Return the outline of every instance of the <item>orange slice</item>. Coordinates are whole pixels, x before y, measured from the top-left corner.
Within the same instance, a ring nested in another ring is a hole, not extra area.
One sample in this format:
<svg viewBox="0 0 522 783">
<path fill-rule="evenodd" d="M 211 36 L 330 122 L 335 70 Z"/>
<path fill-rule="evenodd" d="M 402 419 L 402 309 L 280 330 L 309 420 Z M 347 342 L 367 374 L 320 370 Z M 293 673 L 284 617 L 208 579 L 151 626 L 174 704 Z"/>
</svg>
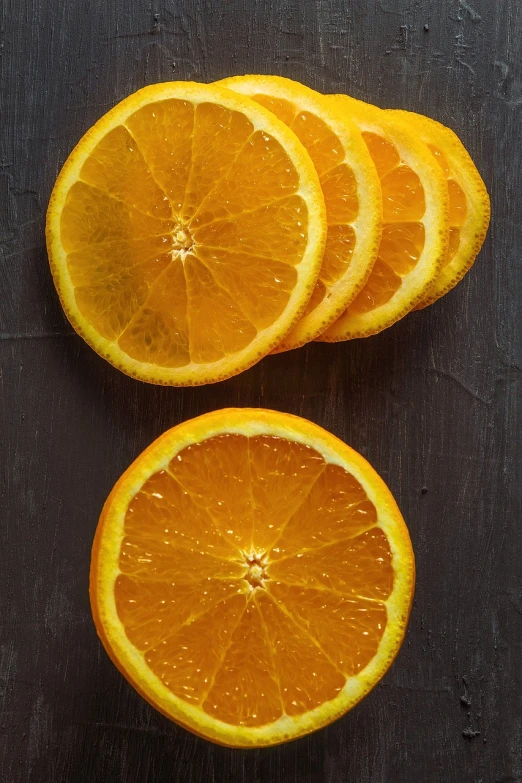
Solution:
<svg viewBox="0 0 522 783">
<path fill-rule="evenodd" d="M 278 744 L 314 731 L 342 715 L 368 693 L 388 669 L 402 642 L 409 614 L 414 584 L 414 561 L 407 529 L 390 491 L 365 459 L 322 428 L 298 417 L 267 410 L 232 409 L 210 413 L 171 429 L 144 451 L 118 481 L 105 503 L 94 541 L 90 581 L 91 606 L 98 633 L 112 660 L 134 687 L 157 709 L 189 730 L 220 744 L 249 747 Z"/>
<path fill-rule="evenodd" d="M 301 142 L 279 119 L 258 104 L 223 88 L 186 82 L 175 82 L 145 87 L 116 106 L 83 137 L 63 167 L 53 191 L 47 215 L 47 239 L 52 274 L 65 311 L 73 326 L 99 354 L 127 374 L 156 384 L 193 385 L 222 380 L 250 366 L 277 346 L 305 309 L 315 285 L 323 253 L 326 231 L 324 200 L 316 171 Z"/>
<path fill-rule="evenodd" d="M 361 289 L 366 281 L 375 261 L 381 235 L 382 213 L 381 189 L 375 166 L 358 129 L 348 118 L 346 112 L 341 111 L 324 96 L 297 82 L 277 76 L 255 76 L 250 75 L 224 79 L 220 84 L 250 97 L 270 110 L 296 133 L 308 151 L 318 172 L 326 204 L 328 231 L 324 256 L 316 287 L 304 315 L 278 348 L 277 352 L 298 347 L 320 335 L 345 309 Z"/>
<path fill-rule="evenodd" d="M 432 303 L 452 289 L 464 276 L 471 267 L 483 243 L 489 223 L 490 213 L 490 202 L 486 187 L 472 160 L 459 138 L 451 129 L 428 117 L 411 112 L 395 110 L 389 110 L 390 115 L 410 123 L 422 140 L 429 148 L 442 169 L 447 180 L 450 204 L 449 221 L 450 231 L 449 244 L 443 263 L 441 271 L 416 309 L 421 309 Z"/>
<path fill-rule="evenodd" d="M 449 202 L 446 178 L 427 146 L 411 129 L 407 123 L 386 111 L 346 96 L 331 96 L 332 103 L 343 110 L 360 128 L 380 177 L 383 197 L 383 232 L 376 262 L 365 286 L 343 314 L 319 339 L 330 342 L 367 336 L 380 332 L 400 319 L 425 297 L 432 283 L 439 274 L 448 246 L 449 226 L 448 222 Z"/>
</svg>

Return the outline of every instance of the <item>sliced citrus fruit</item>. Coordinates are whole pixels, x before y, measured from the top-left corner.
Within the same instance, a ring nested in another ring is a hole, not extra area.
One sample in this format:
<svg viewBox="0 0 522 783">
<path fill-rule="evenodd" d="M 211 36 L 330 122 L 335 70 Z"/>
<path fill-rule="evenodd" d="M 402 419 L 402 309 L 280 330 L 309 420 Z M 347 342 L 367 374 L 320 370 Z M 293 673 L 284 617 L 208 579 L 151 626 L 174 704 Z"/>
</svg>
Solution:
<svg viewBox="0 0 522 783">
<path fill-rule="evenodd" d="M 399 649 L 408 620 L 414 584 L 414 560 L 407 528 L 387 487 L 364 458 L 319 426 L 291 415 L 265 410 L 233 409 L 210 413 L 171 429 L 146 449 L 116 483 L 103 508 L 93 546 L 90 582 L 91 605 L 98 633 L 112 660 L 132 684 L 158 710 L 195 733 L 222 744 L 238 746 L 270 745 L 293 739 L 328 724 L 354 706 L 385 673 Z"/>
<path fill-rule="evenodd" d="M 409 123 L 429 148 L 442 169 L 447 180 L 450 204 L 449 221 L 450 230 L 449 245 L 439 274 L 415 309 L 421 309 L 434 302 L 454 287 L 470 269 L 483 243 L 489 223 L 490 213 L 490 202 L 486 187 L 473 161 L 457 135 L 449 128 L 426 116 L 399 110 L 389 110 L 390 114 Z"/>
<path fill-rule="evenodd" d="M 52 194 L 47 216 L 47 239 L 52 272 L 65 311 L 74 328 L 105 358 L 131 376 L 158 384 L 193 385 L 217 381 L 247 368 L 276 346 L 301 315 L 310 298 L 319 272 L 326 235 L 325 206 L 318 177 L 310 158 L 299 139 L 269 111 L 245 97 L 219 87 L 185 82 L 150 85 L 127 98 L 100 119 L 78 144 L 61 171 Z"/>
<path fill-rule="evenodd" d="M 358 128 L 348 118 L 346 112 L 341 111 L 324 96 L 299 83 L 283 77 L 247 75 L 225 79 L 220 84 L 250 97 L 270 110 L 296 133 L 308 151 L 318 172 L 325 200 L 328 226 L 326 246 L 320 273 L 313 295 L 301 319 L 276 350 L 281 351 L 297 347 L 317 337 L 340 315 L 361 289 L 366 281 L 375 261 L 381 235 L 382 215 L 382 201 L 380 184 L 376 169 Z"/>
<path fill-rule="evenodd" d="M 347 96 L 330 96 L 333 105 L 341 108 L 360 128 L 380 177 L 383 197 L 383 231 L 376 262 L 366 284 L 344 313 L 319 339 L 330 342 L 368 336 L 379 332 L 395 323 L 421 301 L 440 271 L 448 247 L 449 227 L 448 221 L 449 205 L 448 189 L 445 176 L 427 146 L 410 128 L 406 122 L 383 110 Z"/>
</svg>

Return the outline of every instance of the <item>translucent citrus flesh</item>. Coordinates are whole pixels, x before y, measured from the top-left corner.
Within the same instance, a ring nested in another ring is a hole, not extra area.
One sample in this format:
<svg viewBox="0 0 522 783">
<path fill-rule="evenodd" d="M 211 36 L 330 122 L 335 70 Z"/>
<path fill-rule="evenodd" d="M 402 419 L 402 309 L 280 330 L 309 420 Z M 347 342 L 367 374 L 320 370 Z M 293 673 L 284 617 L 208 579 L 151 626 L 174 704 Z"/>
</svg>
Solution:
<svg viewBox="0 0 522 783">
<path fill-rule="evenodd" d="M 342 467 L 327 463 L 315 449 L 276 436 L 218 435 L 183 449 L 166 468 L 152 475 L 128 506 L 115 591 L 117 612 L 131 643 L 142 653 L 148 666 L 176 696 L 231 725 L 262 726 L 285 715 L 298 716 L 333 698 L 341 691 L 348 677 L 359 674 L 376 653 L 387 623 L 386 601 L 394 587 L 390 543 L 377 522 L 376 510 L 358 481 Z"/>
<path fill-rule="evenodd" d="M 455 179 L 451 177 L 450 169 L 447 161 L 441 150 L 433 144 L 428 144 L 429 148 L 445 174 L 448 181 L 449 198 L 450 204 L 449 218 L 450 232 L 448 248 L 442 264 L 443 269 L 449 264 L 455 255 L 459 247 L 460 241 L 460 230 L 466 219 L 467 215 L 467 201 L 465 193 Z"/>
<path fill-rule="evenodd" d="M 417 174 L 408 166 L 403 163 L 395 146 L 391 141 L 375 133 L 363 132 L 362 134 L 377 169 L 381 182 L 383 197 L 383 235 L 374 267 L 366 284 L 348 308 L 347 313 L 359 314 L 366 313 L 388 302 L 400 287 L 404 278 L 415 266 L 423 250 L 425 238 L 422 221 L 425 211 L 424 189 Z"/>
<path fill-rule="evenodd" d="M 300 111 L 291 101 L 259 93 L 252 96 L 254 100 L 268 109 L 293 130 L 307 150 L 318 173 L 325 201 L 328 227 L 326 248 L 316 288 L 305 312 L 305 316 L 313 311 L 324 298 L 326 287 L 334 285 L 346 272 L 355 247 L 356 237 L 352 224 L 357 218 L 359 211 L 359 203 L 355 176 L 350 166 L 344 162 L 345 155 L 341 142 L 337 136 L 319 116 L 307 111 Z"/>
<path fill-rule="evenodd" d="M 245 348 L 261 330 L 273 324 L 286 307 L 297 280 L 295 265 L 300 262 L 307 244 L 307 206 L 299 194 L 299 175 L 281 144 L 263 131 L 256 131 L 247 116 L 212 102 L 195 105 L 185 100 L 171 99 L 148 104 L 104 136 L 82 167 L 79 180 L 70 188 L 61 216 L 61 237 L 79 310 L 103 337 L 117 343 L 131 358 L 171 368 L 216 361 Z"/>
</svg>

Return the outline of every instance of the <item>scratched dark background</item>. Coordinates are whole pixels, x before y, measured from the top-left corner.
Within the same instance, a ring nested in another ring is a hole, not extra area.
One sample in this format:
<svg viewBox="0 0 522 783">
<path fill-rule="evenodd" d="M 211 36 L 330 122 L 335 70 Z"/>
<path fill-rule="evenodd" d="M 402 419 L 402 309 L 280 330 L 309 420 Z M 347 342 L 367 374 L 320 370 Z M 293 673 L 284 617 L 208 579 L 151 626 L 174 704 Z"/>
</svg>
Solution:
<svg viewBox="0 0 522 783">
<path fill-rule="evenodd" d="M 520 389 L 521 212 L 522 4 L 517 0 L 209 0 L 93 1 L 5 0 L 0 15 L 1 118 L 0 137 L 0 299 L 3 480 L 0 523 L 0 698 L 0 778 L 3 783 L 166 783 L 170 781 L 260 783 L 508 783 L 522 780 L 522 549 Z M 128 379 L 95 355 L 73 332 L 63 316 L 50 278 L 44 242 L 44 212 L 54 180 L 70 149 L 99 116 L 132 91 L 151 82 L 175 79 L 211 80 L 243 72 L 275 73 L 294 77 L 319 90 L 349 93 L 378 104 L 425 112 L 456 129 L 473 155 L 492 195 L 493 219 L 488 238 L 473 270 L 451 295 L 376 337 L 333 346 L 319 345 L 265 360 L 245 374 L 212 387 L 184 390 L 154 387 Z M 259 751 L 226 750 L 190 735 L 151 709 L 116 671 L 98 642 L 90 616 L 87 589 L 90 548 L 99 510 L 113 483 L 136 455 L 166 428 L 202 412 L 229 405 L 270 407 L 300 414 L 322 424 L 362 452 L 388 481 L 410 526 L 419 568 L 416 597 L 405 646 L 384 681 L 352 712 L 327 729 L 285 746 Z"/>
</svg>

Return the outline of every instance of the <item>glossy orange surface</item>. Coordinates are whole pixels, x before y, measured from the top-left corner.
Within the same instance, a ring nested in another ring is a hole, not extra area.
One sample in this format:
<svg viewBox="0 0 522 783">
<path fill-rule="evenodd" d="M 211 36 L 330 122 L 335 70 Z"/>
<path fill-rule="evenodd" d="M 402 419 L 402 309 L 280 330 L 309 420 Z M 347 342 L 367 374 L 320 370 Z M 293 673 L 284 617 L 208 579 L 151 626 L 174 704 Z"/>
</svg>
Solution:
<svg viewBox="0 0 522 783">
<path fill-rule="evenodd" d="M 270 134 L 256 130 L 247 116 L 218 104 L 204 102 L 197 104 L 175 98 L 149 103 L 106 134 L 82 166 L 79 179 L 70 189 L 61 216 L 61 236 L 78 309 L 103 337 L 116 342 L 128 356 L 138 361 L 173 368 L 214 362 L 241 350 L 283 313 L 297 280 L 295 265 L 301 261 L 307 242 L 308 215 L 304 200 L 298 194 L 299 176 L 285 149 Z M 354 212 L 353 200 L 335 204 L 339 220 Z M 346 189 L 354 186 L 343 167 L 327 176 L 346 181 Z M 332 264 L 330 276 L 339 268 Z"/>
<path fill-rule="evenodd" d="M 131 644 L 144 652 L 148 666 L 173 693 L 218 719 L 235 725 L 258 726 L 274 721 L 283 714 L 299 715 L 338 695 L 348 677 L 357 674 L 374 657 L 388 620 L 385 602 L 393 588 L 392 557 L 388 540 L 377 524 L 377 512 L 359 482 L 345 469 L 327 462 L 314 448 L 267 434 L 248 437 L 234 433 L 218 435 L 183 449 L 165 468 L 151 475 L 128 507 L 115 592 L 117 611 Z"/>
</svg>

